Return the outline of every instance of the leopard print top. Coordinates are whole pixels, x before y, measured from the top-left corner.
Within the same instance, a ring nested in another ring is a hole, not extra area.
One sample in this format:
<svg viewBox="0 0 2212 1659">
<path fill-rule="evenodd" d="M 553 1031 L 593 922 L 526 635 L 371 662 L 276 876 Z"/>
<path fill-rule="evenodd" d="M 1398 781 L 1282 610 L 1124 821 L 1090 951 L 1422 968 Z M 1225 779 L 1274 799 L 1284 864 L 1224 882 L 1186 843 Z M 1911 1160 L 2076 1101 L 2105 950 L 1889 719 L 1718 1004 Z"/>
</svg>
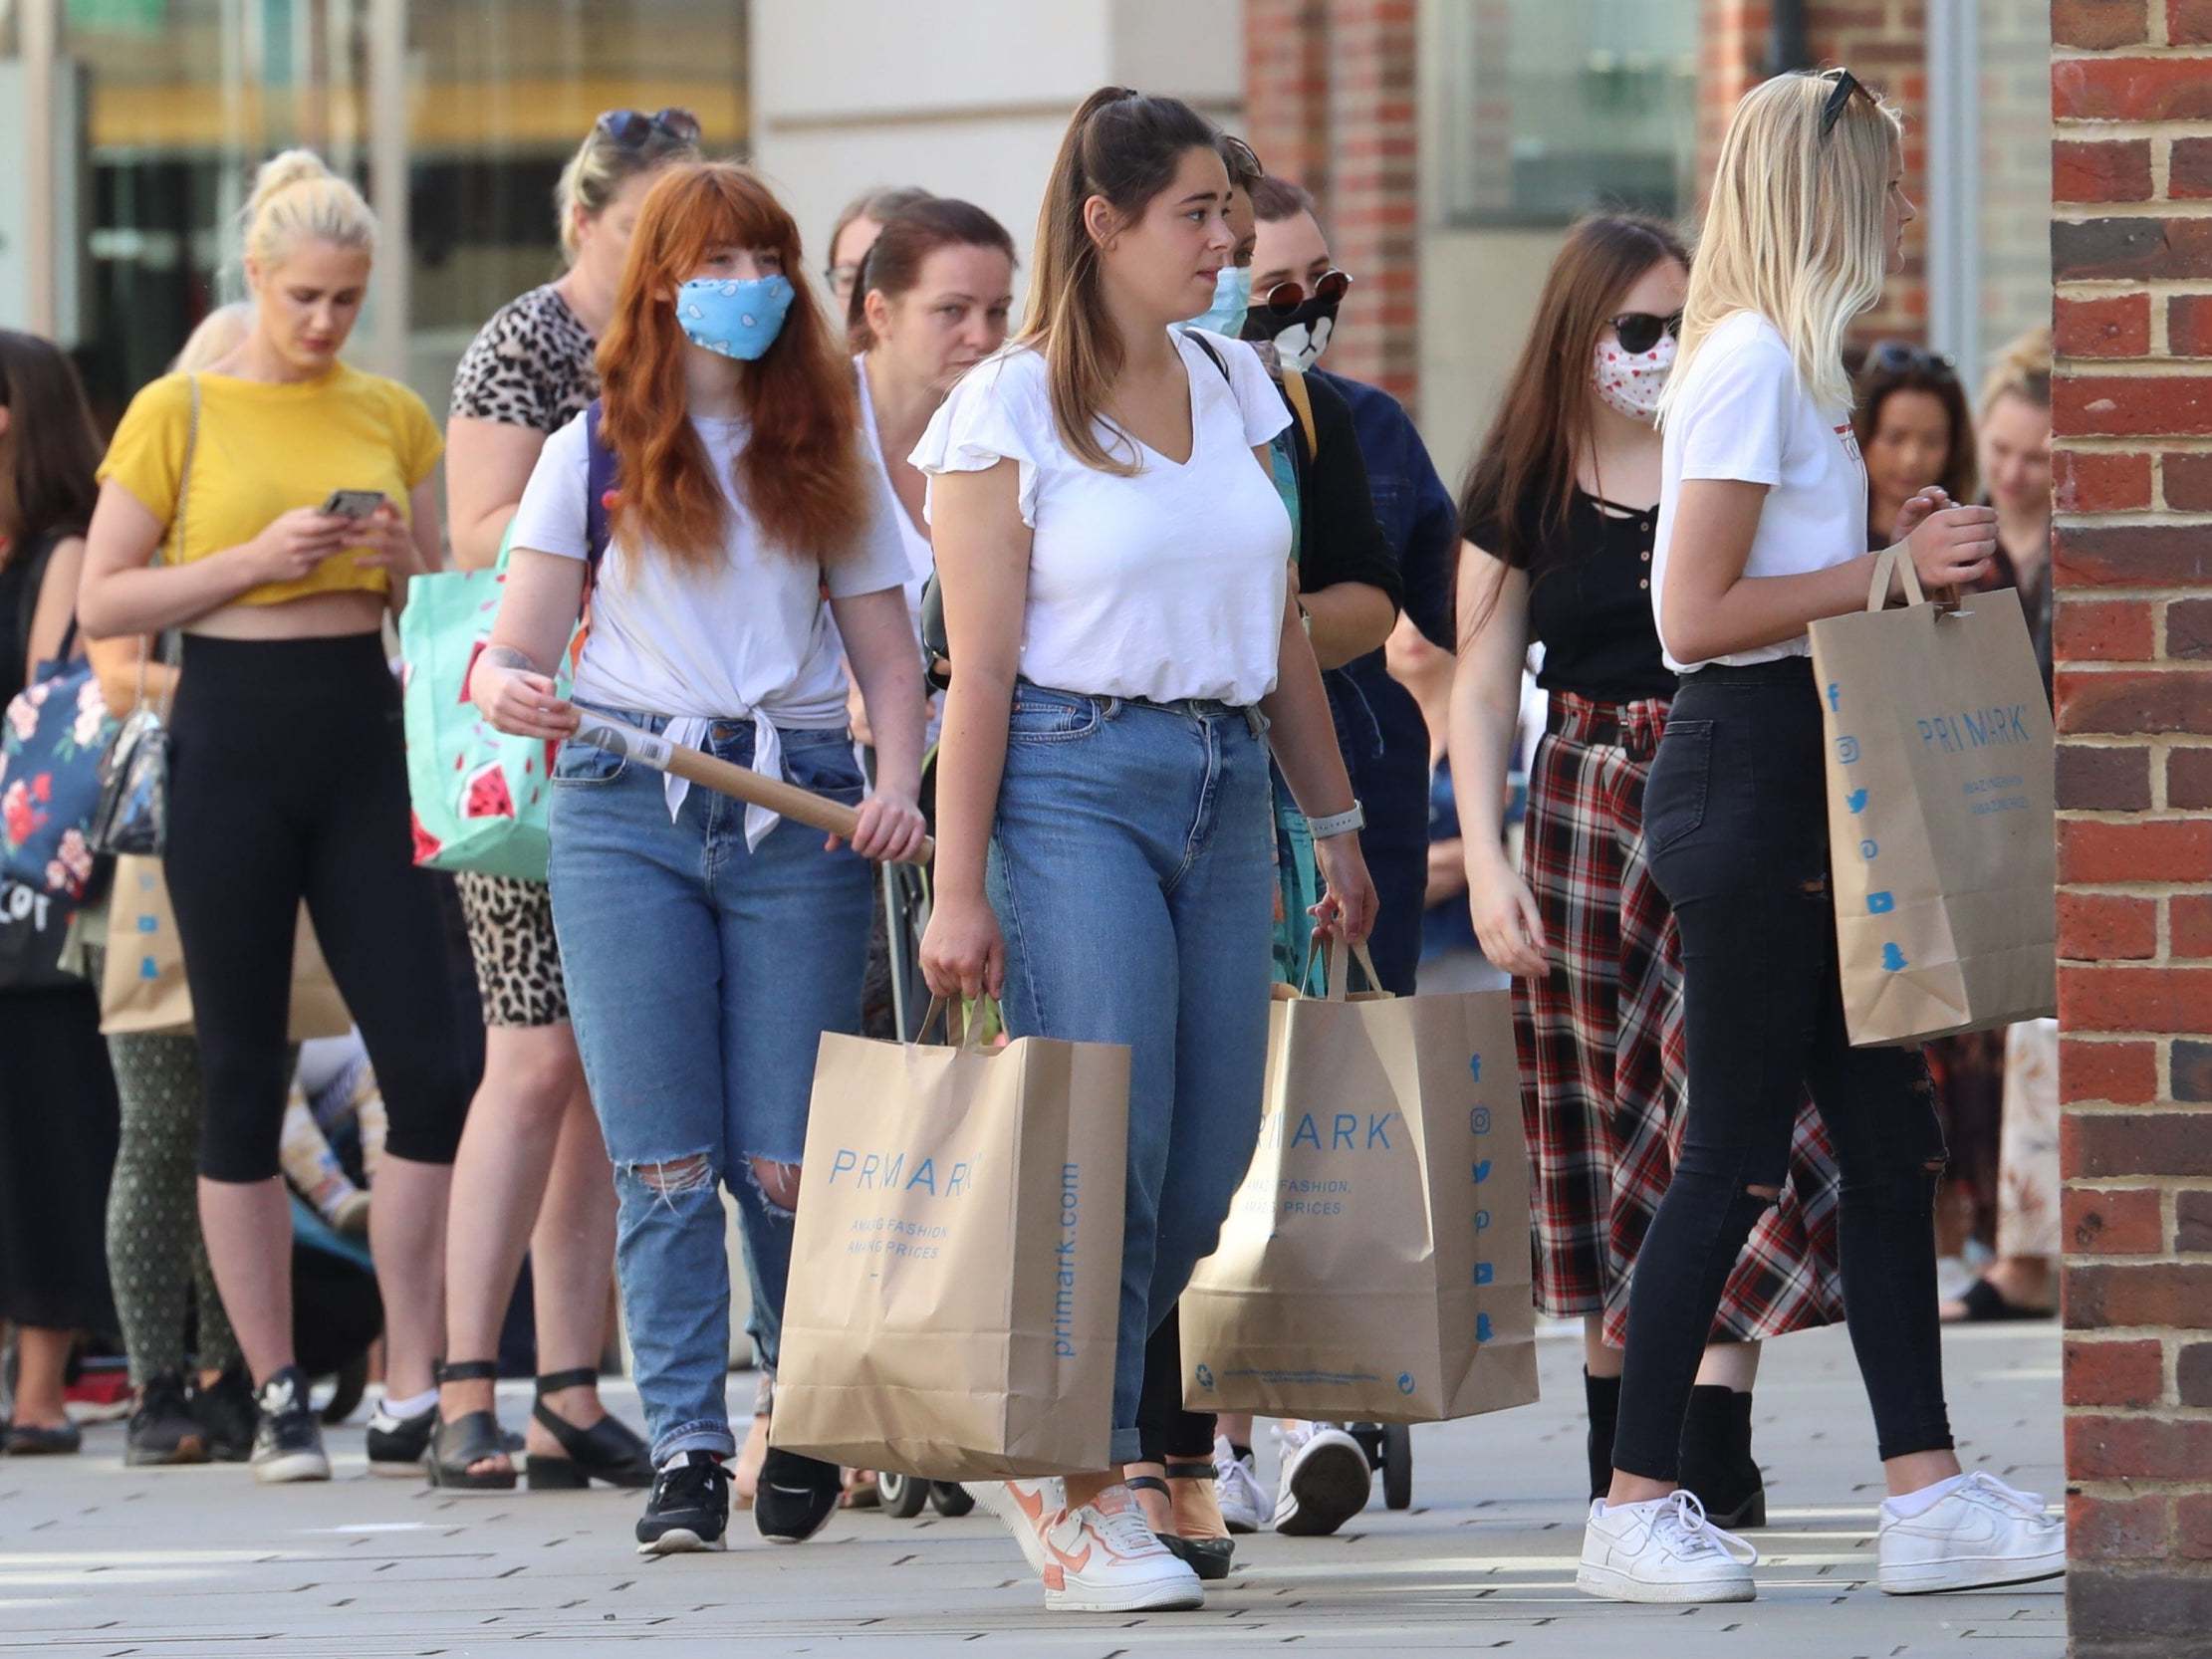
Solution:
<svg viewBox="0 0 2212 1659">
<path fill-rule="evenodd" d="M 550 435 L 583 410 L 599 392 L 595 358 L 597 343 L 551 283 L 523 294 L 493 314 L 456 365 L 449 414 L 529 427 Z"/>
</svg>

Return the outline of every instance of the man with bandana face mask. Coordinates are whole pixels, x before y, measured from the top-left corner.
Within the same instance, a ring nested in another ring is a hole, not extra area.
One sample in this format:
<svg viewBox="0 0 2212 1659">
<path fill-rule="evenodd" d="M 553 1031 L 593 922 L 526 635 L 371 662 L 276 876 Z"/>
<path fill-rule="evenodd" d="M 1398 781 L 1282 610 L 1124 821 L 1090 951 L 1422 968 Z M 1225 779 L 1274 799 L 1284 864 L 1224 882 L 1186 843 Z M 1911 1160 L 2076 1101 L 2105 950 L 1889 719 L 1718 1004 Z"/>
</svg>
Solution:
<svg viewBox="0 0 2212 1659">
<path fill-rule="evenodd" d="M 1452 648 L 1451 591 L 1459 538 L 1455 505 L 1411 420 L 1394 397 L 1377 387 L 1313 366 L 1331 345 L 1348 282 L 1337 270 L 1310 195 L 1294 181 L 1271 175 L 1257 180 L 1251 193 L 1258 222 L 1246 340 L 1272 342 L 1285 364 L 1308 369 L 1350 405 L 1378 520 L 1398 564 L 1405 611 L 1432 643 Z M 1430 745 L 1426 725 L 1411 695 L 1389 676 L 1380 648 L 1325 675 L 1347 765 L 1367 817 L 1360 841 L 1379 900 L 1370 949 L 1385 988 L 1401 995 L 1413 991 L 1425 898 Z"/>
</svg>

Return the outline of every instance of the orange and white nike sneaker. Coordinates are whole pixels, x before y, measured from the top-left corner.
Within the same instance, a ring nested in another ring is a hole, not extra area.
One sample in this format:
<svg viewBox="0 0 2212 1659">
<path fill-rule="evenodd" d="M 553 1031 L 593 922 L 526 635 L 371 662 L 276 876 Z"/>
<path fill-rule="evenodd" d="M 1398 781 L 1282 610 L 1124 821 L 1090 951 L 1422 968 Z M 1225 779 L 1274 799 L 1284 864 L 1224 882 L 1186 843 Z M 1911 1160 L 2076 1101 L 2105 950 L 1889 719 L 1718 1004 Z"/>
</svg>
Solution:
<svg viewBox="0 0 2212 1659">
<path fill-rule="evenodd" d="M 1203 1588 L 1193 1569 L 1167 1549 L 1145 1521 L 1133 1495 L 1122 1485 L 1108 1488 L 1090 1503 L 1074 1509 L 1046 1507 L 1058 1483 L 1017 1481 L 990 1488 L 976 1487 L 976 1494 L 1008 1527 L 1043 1579 L 1048 1609 L 1099 1612 L 1189 1610 L 1203 1606 Z"/>
</svg>

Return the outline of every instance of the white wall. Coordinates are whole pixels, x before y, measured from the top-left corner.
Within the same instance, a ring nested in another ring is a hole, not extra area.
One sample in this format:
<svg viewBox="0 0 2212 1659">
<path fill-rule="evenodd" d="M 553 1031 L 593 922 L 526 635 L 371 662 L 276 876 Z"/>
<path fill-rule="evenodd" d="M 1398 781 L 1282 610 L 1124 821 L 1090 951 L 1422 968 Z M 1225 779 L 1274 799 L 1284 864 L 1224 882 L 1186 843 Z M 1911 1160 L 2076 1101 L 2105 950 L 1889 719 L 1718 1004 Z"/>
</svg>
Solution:
<svg viewBox="0 0 2212 1659">
<path fill-rule="evenodd" d="M 870 186 L 913 184 L 976 202 L 1005 223 L 1026 263 L 1042 187 L 1073 108 L 1100 85 L 1118 83 L 1189 98 L 1219 118 L 1233 115 L 1242 102 L 1241 6 L 1232 0 L 964 0 L 957 6 L 917 6 L 910 0 L 752 0 L 751 100 L 754 161 L 798 217 L 811 268 L 826 266 L 829 229 L 846 201 Z"/>
</svg>

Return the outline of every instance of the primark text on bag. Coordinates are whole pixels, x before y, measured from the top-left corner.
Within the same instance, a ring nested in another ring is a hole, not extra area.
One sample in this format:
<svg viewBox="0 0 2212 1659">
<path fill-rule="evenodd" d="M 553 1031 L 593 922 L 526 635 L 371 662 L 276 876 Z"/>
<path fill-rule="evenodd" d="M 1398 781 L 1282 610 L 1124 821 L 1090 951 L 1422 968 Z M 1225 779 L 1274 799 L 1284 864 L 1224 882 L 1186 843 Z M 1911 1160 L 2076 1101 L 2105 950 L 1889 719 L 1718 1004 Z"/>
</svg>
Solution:
<svg viewBox="0 0 2212 1659">
<path fill-rule="evenodd" d="M 1860 1046 L 1905 1043 L 2046 1016 L 2056 1012 L 2055 747 L 2053 722 L 2017 592 L 2005 590 L 1969 594 L 1953 609 L 1925 601 L 1909 558 L 1892 549 L 1877 562 L 1866 610 L 1814 622 L 1810 631 L 1827 747 L 1829 828 L 1843 1002 L 1850 1040 Z M 1902 579 L 1909 605 L 1883 609 L 1893 571 Z"/>
<path fill-rule="evenodd" d="M 971 1021 L 967 1041 L 943 1047 L 825 1034 L 821 1041 L 796 1219 L 771 1437 L 774 1445 L 850 1466 L 948 1480 L 1025 1478 L 1101 1470 L 1108 1464 L 1127 1151 L 1128 1051 L 1122 1046 L 1021 1038 L 995 1050 L 980 1046 Z"/>
<path fill-rule="evenodd" d="M 1200 1264 L 1180 1303 L 1185 1405 L 1194 1410 L 1403 1423 L 1444 1420 L 1526 1404 L 1537 1397 L 1530 1250 L 1530 1191 L 1509 992 L 1347 998 L 1347 964 L 1330 963 L 1328 998 L 1280 996 L 1273 1008 L 1260 1143 L 1213 1255 Z"/>
</svg>

